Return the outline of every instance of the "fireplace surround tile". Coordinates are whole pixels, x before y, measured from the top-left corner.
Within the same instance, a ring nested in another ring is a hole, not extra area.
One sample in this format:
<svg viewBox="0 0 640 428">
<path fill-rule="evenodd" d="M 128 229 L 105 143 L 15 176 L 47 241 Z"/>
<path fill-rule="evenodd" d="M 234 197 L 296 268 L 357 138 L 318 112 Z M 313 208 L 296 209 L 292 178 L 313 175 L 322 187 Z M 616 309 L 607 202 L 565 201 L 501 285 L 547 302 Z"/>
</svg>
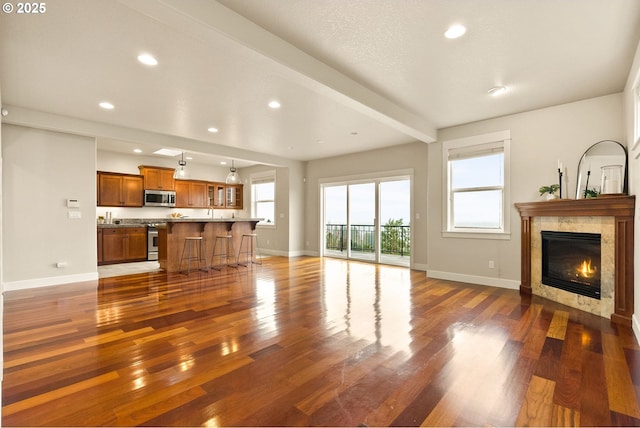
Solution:
<svg viewBox="0 0 640 428">
<path fill-rule="evenodd" d="M 534 218 L 532 224 L 531 247 L 531 285 L 533 294 L 581 310 L 610 319 L 611 315 L 614 311 L 615 253 L 615 217 L 565 217 L 545 216 Z M 601 234 L 601 299 L 599 300 L 573 293 L 546 285 L 541 283 L 542 269 L 542 252 L 541 231 L 596 233 Z"/>
</svg>

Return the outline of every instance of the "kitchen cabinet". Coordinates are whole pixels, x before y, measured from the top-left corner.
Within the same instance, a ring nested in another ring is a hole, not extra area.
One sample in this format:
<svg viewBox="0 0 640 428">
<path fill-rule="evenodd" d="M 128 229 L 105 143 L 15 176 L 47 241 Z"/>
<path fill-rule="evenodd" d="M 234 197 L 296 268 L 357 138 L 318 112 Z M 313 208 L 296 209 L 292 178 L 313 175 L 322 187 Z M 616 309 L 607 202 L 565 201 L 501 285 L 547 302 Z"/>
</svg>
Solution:
<svg viewBox="0 0 640 428">
<path fill-rule="evenodd" d="M 209 183 L 208 189 L 209 195 L 209 205 L 218 209 L 243 209 L 243 185 L 227 185 L 223 183 Z"/>
<path fill-rule="evenodd" d="M 175 180 L 176 200 L 176 208 L 208 208 L 209 204 L 208 183 L 203 181 L 189 180 Z"/>
<path fill-rule="evenodd" d="M 121 174 L 115 173 L 97 172 L 97 194 L 98 200 L 96 205 L 101 206 L 143 207 L 143 177 L 138 175 Z"/>
<path fill-rule="evenodd" d="M 221 183 L 209 183 L 209 203 L 211 207 L 220 209 L 225 207 L 225 184 Z"/>
<path fill-rule="evenodd" d="M 226 195 L 226 199 L 225 204 L 226 208 L 233 209 L 243 209 L 243 185 L 226 185 L 225 193 Z"/>
<path fill-rule="evenodd" d="M 98 248 L 98 253 L 102 255 L 101 260 L 99 255 L 99 264 L 119 263 L 121 262 L 142 261 L 147 259 L 147 234 L 146 227 L 119 227 L 115 228 L 101 228 L 102 232 L 102 249 Z"/>
<path fill-rule="evenodd" d="M 147 166 L 141 165 L 139 168 L 140 172 L 144 178 L 144 190 L 175 190 L 175 181 L 174 177 L 175 169 L 169 168 Z"/>
</svg>

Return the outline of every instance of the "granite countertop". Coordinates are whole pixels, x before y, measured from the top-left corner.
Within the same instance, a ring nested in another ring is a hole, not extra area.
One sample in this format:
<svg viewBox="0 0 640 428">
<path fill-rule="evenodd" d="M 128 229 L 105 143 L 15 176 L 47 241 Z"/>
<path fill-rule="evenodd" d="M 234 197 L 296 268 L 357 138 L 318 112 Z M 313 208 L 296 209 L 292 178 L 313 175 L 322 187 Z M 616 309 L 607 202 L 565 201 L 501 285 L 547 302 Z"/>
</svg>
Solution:
<svg viewBox="0 0 640 428">
<path fill-rule="evenodd" d="M 147 227 L 147 224 L 143 224 L 125 223 L 116 224 L 112 223 L 113 224 L 97 224 L 97 228 L 101 229 L 110 228 L 126 228 L 143 227 Z"/>
<path fill-rule="evenodd" d="M 174 218 L 152 219 L 116 219 L 121 223 L 117 224 L 113 223 L 107 224 L 97 224 L 97 228 L 116 228 L 139 227 L 146 227 L 150 224 L 153 224 L 162 227 L 169 223 L 190 223 L 194 222 L 203 223 L 208 222 L 219 223 L 242 222 L 258 222 L 264 220 L 261 218 L 196 218 L 187 217 L 185 218 Z"/>
<path fill-rule="evenodd" d="M 165 223 L 174 223 L 197 222 L 258 222 L 264 220 L 263 218 L 202 218 L 194 218 L 189 217 L 185 218 L 167 218 Z"/>
</svg>

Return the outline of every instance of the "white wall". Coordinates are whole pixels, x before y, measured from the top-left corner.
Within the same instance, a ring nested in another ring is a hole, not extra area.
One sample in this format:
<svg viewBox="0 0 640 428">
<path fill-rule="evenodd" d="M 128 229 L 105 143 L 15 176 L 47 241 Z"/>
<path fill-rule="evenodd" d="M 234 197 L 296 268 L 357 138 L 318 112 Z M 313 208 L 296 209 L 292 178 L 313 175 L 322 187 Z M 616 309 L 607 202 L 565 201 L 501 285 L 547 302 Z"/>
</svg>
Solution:
<svg viewBox="0 0 640 428">
<path fill-rule="evenodd" d="M 289 191 L 290 192 L 289 168 L 262 165 L 242 169 L 243 173 L 241 177 L 246 190 L 244 194 L 244 205 L 249 216 L 251 215 L 251 185 L 250 178 L 252 174 L 257 174 L 268 171 L 275 171 L 276 175 L 275 182 L 275 194 L 276 198 L 275 203 L 276 208 L 274 225 L 257 226 L 257 231 L 262 251 L 266 254 L 287 256 L 291 255 L 289 238 L 291 234 L 291 220 Z"/>
<path fill-rule="evenodd" d="M 629 190 L 630 194 L 637 195 L 640 189 L 640 160 L 635 157 L 640 154 L 640 147 L 636 147 L 632 152 L 631 148 L 634 144 L 635 113 L 633 89 L 640 84 L 640 44 L 639 42 L 636 52 L 632 67 L 629 74 L 625 88 L 624 96 L 625 124 L 625 132 L 629 154 Z M 640 318 L 638 315 L 640 312 L 640 266 L 640 233 L 640 228 L 636 220 L 636 226 L 634 230 L 634 265 L 636 268 L 634 271 L 634 305 L 633 328 L 636 339 L 640 338 Z M 640 201 L 636 200 L 636 219 L 640 214 Z"/>
<path fill-rule="evenodd" d="M 2 216 L 4 224 L 12 227 L 3 227 L 3 275 L 6 290 L 97 279 L 96 257 L 95 206 L 95 177 L 96 155 L 95 140 L 91 138 L 12 125 L 4 124 L 2 128 L 2 147 L 3 169 L 2 191 L 3 195 Z M 80 203 L 80 209 L 71 209 L 66 206 L 67 199 L 77 199 Z M 67 214 L 72 211 L 80 213 L 81 219 L 70 219 Z M 59 261 L 67 264 L 62 268 L 55 267 Z"/>
<path fill-rule="evenodd" d="M 338 179 L 352 176 L 380 175 L 387 171 L 413 170 L 413 211 L 411 215 L 411 223 L 413 231 L 412 251 L 413 255 L 413 269 L 426 270 L 427 262 L 427 179 L 428 151 L 427 144 L 420 142 L 406 144 L 385 149 L 373 150 L 344 156 L 321 159 L 308 162 L 306 173 L 305 212 L 305 239 L 310 243 L 306 248 L 306 253 L 317 256 L 320 252 L 320 182 L 329 180 L 334 178 Z M 417 213 L 421 218 L 416 218 Z"/>
<path fill-rule="evenodd" d="M 307 212 L 305 202 L 306 187 L 307 181 L 306 175 L 307 169 L 307 164 L 301 162 L 296 164 L 291 164 L 288 169 L 289 175 L 289 194 L 288 201 L 290 234 L 289 235 L 289 252 L 291 256 L 304 255 L 306 247 L 305 238 L 305 221 Z"/>
<path fill-rule="evenodd" d="M 514 206 L 510 208 L 511 236 L 510 240 L 497 240 L 442 237 L 443 218 L 442 141 L 506 130 L 511 130 L 511 193 L 510 198 L 512 203 L 541 200 L 538 191 L 540 186 L 558 182 L 556 161 L 561 160 L 568 169 L 567 173 L 569 194 L 571 198 L 575 197 L 578 160 L 587 148 L 600 140 L 611 139 L 625 143 L 623 128 L 622 93 L 458 126 L 439 130 L 438 142 L 429 145 L 429 187 L 428 276 L 453 279 L 484 284 L 497 284 L 515 289 L 520 283 L 520 217 Z M 495 268 L 489 269 L 489 260 L 495 261 Z"/>
</svg>

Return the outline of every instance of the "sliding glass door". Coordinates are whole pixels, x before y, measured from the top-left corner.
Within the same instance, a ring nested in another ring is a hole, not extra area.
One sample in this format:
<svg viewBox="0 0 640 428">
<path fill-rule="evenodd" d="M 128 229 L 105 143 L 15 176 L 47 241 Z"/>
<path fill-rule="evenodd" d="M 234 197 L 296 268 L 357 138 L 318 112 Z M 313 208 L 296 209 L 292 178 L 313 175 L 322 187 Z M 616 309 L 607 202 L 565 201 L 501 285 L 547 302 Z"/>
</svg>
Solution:
<svg viewBox="0 0 640 428">
<path fill-rule="evenodd" d="M 410 181 L 408 177 L 368 181 L 327 184 L 322 186 L 323 202 L 323 256 L 338 257 L 390 264 L 410 266 Z"/>
<path fill-rule="evenodd" d="M 399 179 L 397 180 L 383 181 L 379 183 L 380 229 L 380 262 L 387 264 L 395 264 L 408 266 L 409 262 L 411 245 L 410 206 L 410 181 L 407 179 Z"/>
<path fill-rule="evenodd" d="M 348 184 L 348 190 L 349 246 L 351 258 L 372 261 L 377 261 L 376 253 L 377 243 L 376 218 L 376 183 L 362 183 L 360 184 Z"/>
</svg>

